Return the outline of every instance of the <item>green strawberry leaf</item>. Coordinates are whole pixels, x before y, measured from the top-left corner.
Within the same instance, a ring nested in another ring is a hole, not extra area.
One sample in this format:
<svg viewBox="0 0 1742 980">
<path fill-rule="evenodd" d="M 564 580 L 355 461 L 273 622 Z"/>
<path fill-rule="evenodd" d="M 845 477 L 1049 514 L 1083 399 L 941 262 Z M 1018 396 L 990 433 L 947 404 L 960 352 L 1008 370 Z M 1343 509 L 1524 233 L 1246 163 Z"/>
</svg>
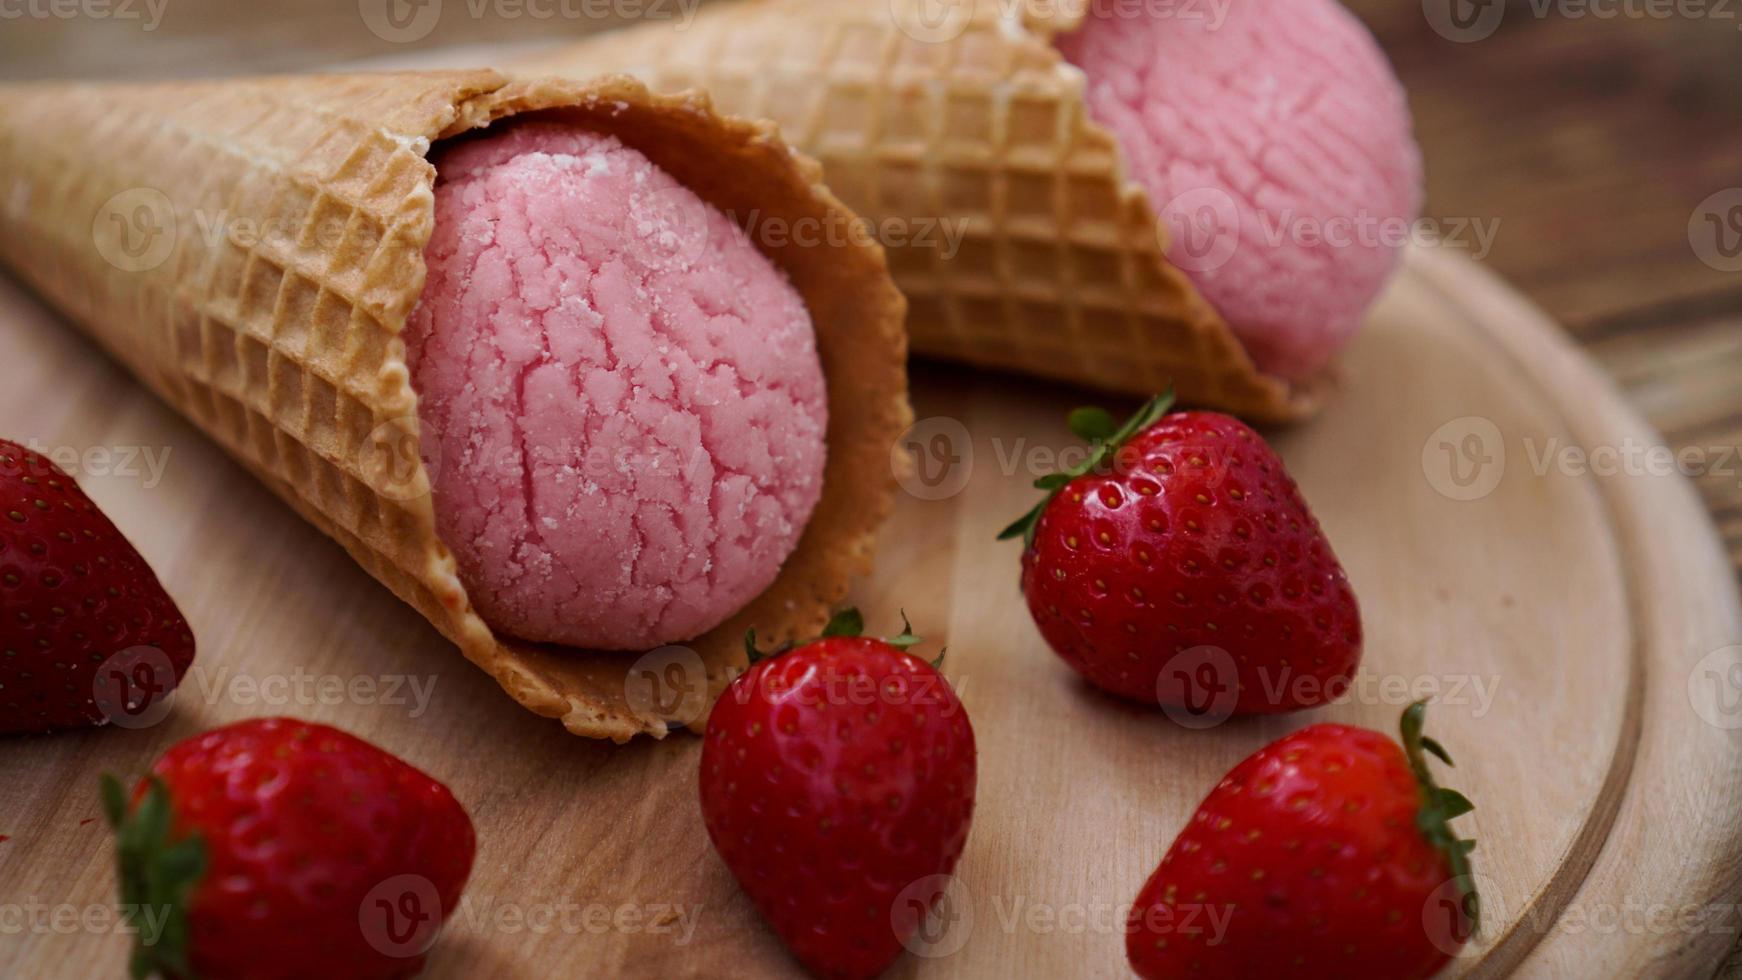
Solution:
<svg viewBox="0 0 1742 980">
<path fill-rule="evenodd" d="M 1153 425 L 1169 412 L 1173 406 L 1175 397 L 1171 387 L 1150 400 L 1121 427 L 1107 442 L 1115 448 L 1121 445 L 1135 435 Z"/>
<path fill-rule="evenodd" d="M 170 847 L 162 853 L 161 862 L 163 873 L 172 880 L 177 880 L 195 877 L 204 869 L 205 853 L 203 842 L 189 838 Z"/>
<path fill-rule="evenodd" d="M 1117 430 L 1117 424 L 1112 415 L 1103 408 L 1091 406 L 1079 408 L 1071 412 L 1068 418 L 1068 424 L 1070 431 L 1085 442 L 1106 442 Z"/>
<path fill-rule="evenodd" d="M 1428 766 L 1426 757 L 1429 753 L 1450 765 L 1450 759 L 1442 745 L 1423 735 L 1426 701 L 1417 701 L 1409 706 L 1403 714 L 1400 726 L 1403 746 L 1411 769 L 1416 779 L 1424 803 L 1417 814 L 1417 827 L 1431 844 L 1445 853 L 1460 893 L 1464 911 L 1473 929 L 1479 926 L 1480 905 L 1469 858 L 1476 841 L 1459 838 L 1449 826 L 1449 821 L 1474 811 L 1474 804 L 1460 792 L 1438 786 Z"/>
<path fill-rule="evenodd" d="M 902 632 L 896 636 L 885 640 L 888 644 L 904 651 L 921 642 L 922 638 L 914 633 L 905 611 L 901 609 L 900 613 L 903 624 Z"/>
<path fill-rule="evenodd" d="M 855 607 L 848 607 L 837 611 L 822 631 L 821 637 L 845 637 L 849 638 L 863 636 L 864 622 L 861 612 Z"/>
<path fill-rule="evenodd" d="M 1447 788 L 1439 788 L 1435 797 L 1435 806 L 1443 815 L 1443 820 L 1449 820 L 1474 811 L 1474 805 L 1462 794 L 1455 790 Z"/>
<path fill-rule="evenodd" d="M 124 788 L 113 775 L 103 774 L 100 785 L 104 811 L 117 835 L 117 856 L 121 911 L 132 916 L 137 927 L 151 920 L 162 924 L 159 932 L 138 928 L 128 971 L 135 980 L 152 975 L 190 976 L 186 953 L 189 933 L 187 910 L 189 896 L 206 871 L 207 857 L 204 841 L 197 833 L 172 840 L 173 815 L 168 788 L 155 776 L 148 778 L 146 792 L 128 813 Z"/>
<path fill-rule="evenodd" d="M 1021 536 L 1026 547 L 1032 547 L 1035 532 L 1042 514 L 1067 484 L 1092 472 L 1102 472 L 1121 447 L 1134 436 L 1159 421 L 1174 405 L 1174 394 L 1171 387 L 1152 399 L 1115 430 L 1112 424 L 1112 416 L 1103 409 L 1088 407 L 1075 409 L 1069 416 L 1068 423 L 1072 432 L 1092 445 L 1091 451 L 1083 462 L 1062 472 L 1046 475 L 1034 481 L 1034 488 L 1047 491 L 1046 496 L 1032 509 L 1000 532 L 997 539 L 1001 541 Z"/>
<path fill-rule="evenodd" d="M 1021 536 L 1025 538 L 1025 543 L 1032 543 L 1032 532 L 1041 514 L 1052 499 L 1054 494 L 1049 492 L 1048 496 L 1023 516 L 1002 530 L 997 539 L 1001 541 Z"/>
<path fill-rule="evenodd" d="M 125 792 L 117 778 L 105 773 L 100 779 L 100 790 L 104 814 L 111 828 L 118 830 L 121 826 L 125 817 L 126 805 Z"/>
</svg>

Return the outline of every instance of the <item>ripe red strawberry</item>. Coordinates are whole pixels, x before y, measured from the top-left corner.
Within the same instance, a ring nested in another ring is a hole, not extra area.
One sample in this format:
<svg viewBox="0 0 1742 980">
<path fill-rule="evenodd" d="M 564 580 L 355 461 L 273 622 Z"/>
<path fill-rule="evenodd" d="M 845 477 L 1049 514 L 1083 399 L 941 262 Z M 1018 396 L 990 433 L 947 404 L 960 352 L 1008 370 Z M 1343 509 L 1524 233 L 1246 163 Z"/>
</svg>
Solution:
<svg viewBox="0 0 1742 980">
<path fill-rule="evenodd" d="M 1021 585 L 1032 614 L 1050 647 L 1093 684 L 1128 699 L 1215 715 L 1277 713 L 1321 704 L 1342 694 L 1360 662 L 1362 628 L 1357 603 L 1340 564 L 1279 458 L 1253 430 L 1232 417 L 1203 411 L 1166 415 L 1172 397 L 1165 394 L 1150 403 L 1116 432 L 1106 412 L 1084 408 L 1072 414 L 1071 428 L 1094 445 L 1083 466 L 1036 481 L 1050 496 L 1000 537 L 1026 536 Z"/>
<path fill-rule="evenodd" d="M 132 963 L 135 978 L 157 971 L 168 977 L 357 980 L 405 977 L 417 973 L 445 918 L 455 907 L 473 862 L 475 842 L 471 821 L 446 787 L 400 759 L 360 739 L 324 725 L 274 717 L 244 721 L 183 740 L 170 748 L 135 789 L 130 806 L 118 780 L 104 776 L 104 808 L 117 834 L 122 903 L 169 912 L 158 938 L 141 928 Z"/>
<path fill-rule="evenodd" d="M 937 880 L 951 872 L 966 842 L 975 794 L 976 750 L 969 718 L 947 681 L 932 666 L 904 650 L 918 639 L 908 631 L 888 642 L 860 636 L 862 621 L 854 609 L 837 615 L 821 639 L 761 660 L 751 636 L 752 667 L 729 687 L 709 716 L 700 769 L 700 806 L 712 842 L 742 887 L 796 957 L 816 975 L 834 978 L 871 978 L 895 960 L 941 889 Z"/>
<path fill-rule="evenodd" d="M 187 623 L 141 556 L 68 476 L 44 456 L 0 439 L 0 662 L 0 734 L 75 728 L 139 718 L 154 707 L 162 707 L 195 655 L 195 643 Z"/>
<path fill-rule="evenodd" d="M 1479 912 L 1468 856 L 1475 842 L 1457 839 L 1447 822 L 1473 808 L 1459 792 L 1437 787 L 1428 769 L 1425 752 L 1451 763 L 1443 748 L 1422 734 L 1423 703 L 1416 703 L 1402 716 L 1403 747 L 1377 732 L 1335 724 L 1317 724 L 1266 746 L 1234 768 L 1205 799 L 1141 891 L 1128 921 L 1127 954 L 1133 968 L 1142 977 L 1382 977 L 1394 980 L 1428 977 L 1438 971 L 1473 933 Z"/>
</svg>

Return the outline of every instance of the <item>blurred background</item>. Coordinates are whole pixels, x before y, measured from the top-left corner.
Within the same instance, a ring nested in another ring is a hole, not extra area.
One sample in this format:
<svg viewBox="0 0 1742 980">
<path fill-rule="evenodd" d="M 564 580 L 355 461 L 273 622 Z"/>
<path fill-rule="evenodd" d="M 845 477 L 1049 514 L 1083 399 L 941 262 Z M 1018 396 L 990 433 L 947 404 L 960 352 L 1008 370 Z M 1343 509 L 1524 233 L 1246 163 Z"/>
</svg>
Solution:
<svg viewBox="0 0 1742 980">
<path fill-rule="evenodd" d="M 1697 481 L 1737 564 L 1742 560 L 1742 345 L 1742 0 L 1345 0 L 1374 31 L 1409 89 L 1428 168 L 1428 214 L 1466 248 L 1538 302 L 1599 360 L 1676 447 L 1699 446 L 1714 463 Z M 0 0 L 0 78 L 158 78 L 301 69 L 456 45 L 540 45 L 581 33 L 609 29 L 626 14 L 679 17 L 699 0 L 444 0 L 369 0 Z M 1493 230 L 1491 241 L 1452 233 L 1462 225 Z"/>
</svg>

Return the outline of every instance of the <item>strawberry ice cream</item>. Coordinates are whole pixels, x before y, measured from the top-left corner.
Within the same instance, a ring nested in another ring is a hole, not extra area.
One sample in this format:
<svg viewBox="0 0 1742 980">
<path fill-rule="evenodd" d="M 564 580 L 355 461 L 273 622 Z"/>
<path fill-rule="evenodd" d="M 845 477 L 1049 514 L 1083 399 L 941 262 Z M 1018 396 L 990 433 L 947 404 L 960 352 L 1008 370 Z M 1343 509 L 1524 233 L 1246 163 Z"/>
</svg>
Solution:
<svg viewBox="0 0 1742 980">
<path fill-rule="evenodd" d="M 1057 42 L 1062 54 L 1086 73 L 1089 113 L 1117 137 L 1135 180 L 1146 189 L 1173 236 L 1169 255 L 1230 324 L 1261 370 L 1295 380 L 1319 371 L 1352 335 L 1398 259 L 1398 249 L 1421 204 L 1421 168 L 1404 92 L 1367 30 L 1334 0 L 1229 0 L 1227 6 L 1093 3 L 1084 27 Z"/>
<path fill-rule="evenodd" d="M 809 313 L 797 292 L 737 225 L 618 139 L 544 121 L 505 124 L 437 151 L 436 228 L 427 249 L 428 283 L 405 333 L 440 533 L 453 551 L 474 606 L 495 629 L 524 639 L 600 649 L 642 649 L 696 637 L 720 623 L 767 588 L 798 541 L 821 492 L 825 458 L 826 390 Z"/>
</svg>

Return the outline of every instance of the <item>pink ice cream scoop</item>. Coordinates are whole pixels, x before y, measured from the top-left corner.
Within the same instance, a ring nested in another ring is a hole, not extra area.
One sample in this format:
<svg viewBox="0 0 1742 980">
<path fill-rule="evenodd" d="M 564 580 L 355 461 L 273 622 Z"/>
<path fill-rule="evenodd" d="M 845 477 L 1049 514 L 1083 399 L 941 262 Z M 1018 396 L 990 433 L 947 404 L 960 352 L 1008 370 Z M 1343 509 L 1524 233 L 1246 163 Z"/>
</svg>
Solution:
<svg viewBox="0 0 1742 980">
<path fill-rule="evenodd" d="M 617 138 L 537 121 L 505 124 L 450 146 L 436 158 L 435 231 L 427 249 L 428 283 L 405 333 L 440 533 L 455 553 L 461 577 L 479 614 L 497 630 L 525 639 L 598 649 L 641 649 L 693 638 L 719 624 L 767 588 L 795 546 L 821 493 L 825 459 L 826 391 L 810 317 L 800 295 L 733 222 Z"/>
<path fill-rule="evenodd" d="M 1322 369 L 1350 338 L 1392 270 L 1421 202 L 1421 167 L 1404 92 L 1374 40 L 1357 19 L 1333 0 L 1228 0 L 1227 4 L 1172 5 L 1164 12 L 1150 4 L 1094 3 L 1083 29 L 1059 39 L 1059 51 L 1086 74 L 1089 113 L 1118 137 L 1135 180 L 1147 191 L 1173 235 L 1169 255 L 1229 323 L 1263 371 L 1296 380 Z"/>
</svg>

